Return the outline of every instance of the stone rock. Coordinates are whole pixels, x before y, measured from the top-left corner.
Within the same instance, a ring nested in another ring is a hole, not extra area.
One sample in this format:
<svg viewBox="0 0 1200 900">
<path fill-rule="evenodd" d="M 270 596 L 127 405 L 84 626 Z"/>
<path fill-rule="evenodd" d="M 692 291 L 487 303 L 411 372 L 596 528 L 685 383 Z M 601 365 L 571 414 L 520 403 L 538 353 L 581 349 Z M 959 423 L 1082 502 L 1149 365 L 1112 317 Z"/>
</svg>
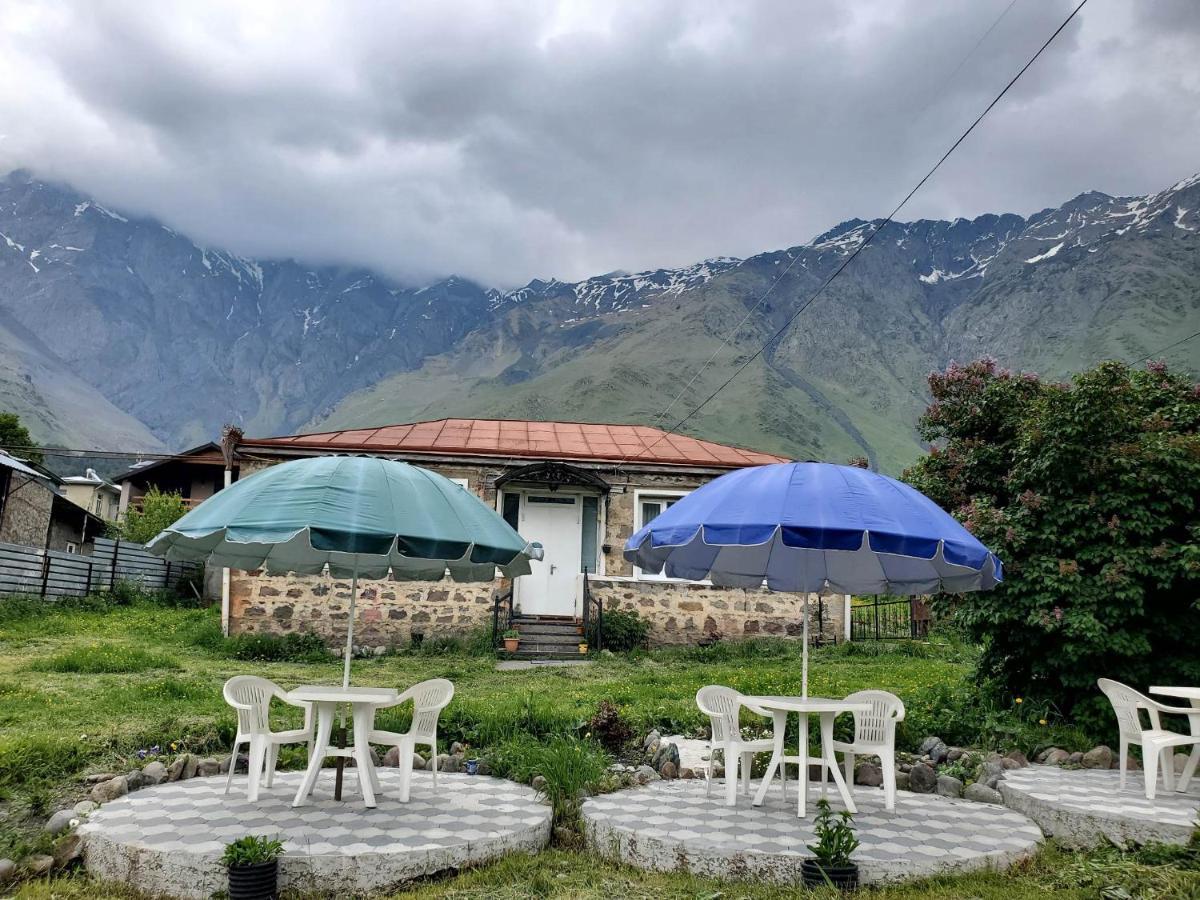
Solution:
<svg viewBox="0 0 1200 900">
<path fill-rule="evenodd" d="M 962 757 L 965 751 L 961 748 L 955 747 L 950 747 L 946 757 L 946 762 L 952 762 L 956 761 Z"/>
<path fill-rule="evenodd" d="M 125 775 L 127 787 L 130 792 L 138 790 L 148 785 L 149 781 L 145 777 L 140 769 L 134 769 Z"/>
<path fill-rule="evenodd" d="M 197 775 L 201 777 L 210 777 L 219 774 L 220 770 L 220 762 L 215 758 L 209 757 L 199 760 L 197 767 Z"/>
<path fill-rule="evenodd" d="M 1021 768 L 1021 764 L 1017 761 L 1008 757 L 1004 757 L 1000 761 L 1002 771 L 1010 771 L 1016 769 Z"/>
<path fill-rule="evenodd" d="M 1016 763 L 1016 768 L 1022 768 L 1030 766 L 1026 755 L 1019 750 L 1012 750 L 1007 756 L 1008 759 Z"/>
<path fill-rule="evenodd" d="M 980 764 L 976 771 L 976 781 L 984 783 L 991 787 L 1003 776 L 1004 769 L 1002 761 L 994 759 L 988 759 Z"/>
<path fill-rule="evenodd" d="M 8 883 L 16 874 L 16 864 L 10 859 L 5 858 L 0 860 L 0 884 Z"/>
<path fill-rule="evenodd" d="M 860 785 L 875 787 L 882 785 L 883 781 L 883 775 L 880 767 L 871 763 L 862 763 L 856 768 L 855 773 L 854 783 Z"/>
<path fill-rule="evenodd" d="M 679 771 L 679 778 L 686 780 L 691 780 L 696 778 L 696 772 L 691 767 L 682 767 Z"/>
<path fill-rule="evenodd" d="M 82 818 L 87 816 L 97 808 L 97 804 L 89 800 L 82 800 L 75 804 L 72 810 L 76 818 Z"/>
<path fill-rule="evenodd" d="M 493 773 L 489 762 L 485 759 L 481 759 L 477 771 L 480 776 L 489 776 Z"/>
<path fill-rule="evenodd" d="M 444 761 L 439 756 L 438 763 L 439 771 L 444 771 L 448 773 L 456 773 L 463 770 L 463 757 L 459 756 L 447 756 Z"/>
<path fill-rule="evenodd" d="M 43 854 L 28 856 L 24 863 L 26 870 L 32 875 L 41 875 L 50 872 L 54 865 L 54 857 Z"/>
<path fill-rule="evenodd" d="M 142 770 L 142 776 L 150 786 L 160 784 L 167 780 L 168 774 L 166 766 L 160 761 L 156 760 L 147 764 Z"/>
<path fill-rule="evenodd" d="M 116 776 L 108 781 L 97 784 L 91 790 L 90 799 L 97 803 L 102 803 L 114 800 L 128 793 L 128 787 L 125 776 Z"/>
<path fill-rule="evenodd" d="M 1084 768 L 1091 769 L 1108 769 L 1112 766 L 1113 754 L 1111 749 L 1104 745 L 1100 745 L 1086 752 L 1082 757 L 1081 763 Z"/>
<path fill-rule="evenodd" d="M 191 754 L 185 754 L 185 763 L 181 777 L 181 780 L 186 779 L 190 779 L 196 776 L 199 763 L 199 759 Z"/>
<path fill-rule="evenodd" d="M 70 822 L 77 817 L 73 809 L 64 809 L 56 812 L 48 819 L 44 826 L 43 830 L 52 835 L 57 835 L 65 831 L 70 827 Z"/>
<path fill-rule="evenodd" d="M 662 764 L 659 770 L 661 777 L 668 780 L 674 779 L 678 777 L 678 770 L 675 764 L 668 759 L 664 762 Z"/>
<path fill-rule="evenodd" d="M 175 758 L 168 769 L 168 781 L 173 782 L 178 781 L 185 777 L 184 773 L 189 758 L 189 754 L 184 754 Z"/>
<path fill-rule="evenodd" d="M 911 771 L 912 763 L 904 762 L 899 765 L 898 768 L 899 771 L 907 774 Z"/>
<path fill-rule="evenodd" d="M 927 736 L 922 742 L 917 751 L 918 755 L 923 756 L 929 754 L 932 749 L 937 745 L 943 743 L 939 737 L 933 736 Z"/>
<path fill-rule="evenodd" d="M 399 763 L 399 747 L 392 746 L 384 755 L 382 761 L 382 765 L 385 767 L 398 767 Z"/>
<path fill-rule="evenodd" d="M 910 775 L 908 772 L 897 772 L 896 777 L 896 786 L 897 790 L 911 790 Z"/>
<path fill-rule="evenodd" d="M 412 758 L 412 769 L 415 771 L 424 770 L 426 766 L 424 758 L 420 756 L 421 755 L 413 751 Z M 398 758 L 396 763 L 398 766 Z"/>
<path fill-rule="evenodd" d="M 937 776 L 936 792 L 942 796 L 954 798 L 960 797 L 963 791 L 963 782 L 959 779 L 949 775 L 942 774 Z"/>
<path fill-rule="evenodd" d="M 84 783 L 88 785 L 92 785 L 111 780 L 111 779 L 115 777 L 115 773 L 108 772 L 110 773 L 95 773 L 85 776 Z"/>
<path fill-rule="evenodd" d="M 1042 761 L 1045 765 L 1060 766 L 1067 762 L 1071 754 L 1064 750 L 1057 748 L 1051 748 L 1045 755 Z"/>
<path fill-rule="evenodd" d="M 944 742 L 939 741 L 928 751 L 928 755 L 931 761 L 935 764 L 939 764 L 946 760 L 949 753 L 950 749 Z"/>
<path fill-rule="evenodd" d="M 651 754 L 657 751 L 658 745 L 661 740 L 661 733 L 657 730 L 652 730 L 646 736 L 642 744 L 642 749 L 647 753 Z"/>
<path fill-rule="evenodd" d="M 1139 760 L 1131 753 L 1126 756 L 1126 771 L 1141 771 L 1142 767 Z M 1119 768 L 1119 761 L 1114 763 L 1115 767 Z"/>
<path fill-rule="evenodd" d="M 724 777 L 724 766 L 720 764 L 711 766 L 710 778 L 719 779 Z"/>
<path fill-rule="evenodd" d="M 1175 753 L 1173 756 L 1173 766 L 1175 774 L 1182 774 L 1190 758 L 1189 754 L 1183 753 Z M 1132 758 L 1132 754 L 1127 755 L 1127 763 Z M 1118 761 L 1114 766 L 1120 766 Z"/>
<path fill-rule="evenodd" d="M 540 775 L 536 775 L 531 781 L 531 787 L 537 791 L 542 791 L 546 784 L 546 779 Z"/>
<path fill-rule="evenodd" d="M 1077 751 L 1070 754 L 1066 762 L 1071 765 L 1081 765 L 1084 754 L 1081 752 Z"/>
<path fill-rule="evenodd" d="M 463 744 L 456 741 L 451 744 L 449 751 L 450 755 L 461 756 L 465 754 L 465 748 Z"/>
<path fill-rule="evenodd" d="M 989 787 L 981 783 L 977 782 L 966 787 L 963 793 L 964 798 L 971 801 L 1001 805 L 1004 802 L 1002 796 L 998 790 Z"/>
<path fill-rule="evenodd" d="M 653 781 L 660 780 L 660 774 L 648 765 L 643 765 L 638 767 L 636 774 L 639 782 L 643 784 Z"/>
<path fill-rule="evenodd" d="M 59 841 L 54 850 L 53 859 L 54 868 L 63 869 L 81 860 L 83 847 L 82 836 L 76 833 L 71 833 Z"/>
<path fill-rule="evenodd" d="M 938 778 L 934 769 L 925 763 L 918 763 L 912 767 L 909 773 L 909 790 L 916 793 L 933 793 L 937 786 Z"/>
<path fill-rule="evenodd" d="M 659 748 L 653 755 L 650 765 L 657 770 L 661 772 L 663 765 L 668 762 L 672 763 L 677 770 L 681 763 L 679 751 L 677 746 L 671 742 L 660 742 Z"/>
</svg>

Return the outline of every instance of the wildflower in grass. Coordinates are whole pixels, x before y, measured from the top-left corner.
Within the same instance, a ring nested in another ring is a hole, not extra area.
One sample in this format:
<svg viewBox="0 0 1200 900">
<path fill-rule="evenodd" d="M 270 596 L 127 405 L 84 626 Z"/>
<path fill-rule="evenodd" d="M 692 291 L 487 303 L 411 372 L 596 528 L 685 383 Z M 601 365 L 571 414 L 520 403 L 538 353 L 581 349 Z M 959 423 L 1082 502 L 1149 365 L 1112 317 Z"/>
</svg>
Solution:
<svg viewBox="0 0 1200 900">
<path fill-rule="evenodd" d="M 1042 726 L 1046 726 L 1048 723 L 1046 719 L 1042 718 L 1043 719 L 1039 719 L 1039 724 Z"/>
<path fill-rule="evenodd" d="M 1023 698 L 1019 697 L 1015 697 L 1015 703 L 1019 705 L 1023 703 Z"/>
</svg>

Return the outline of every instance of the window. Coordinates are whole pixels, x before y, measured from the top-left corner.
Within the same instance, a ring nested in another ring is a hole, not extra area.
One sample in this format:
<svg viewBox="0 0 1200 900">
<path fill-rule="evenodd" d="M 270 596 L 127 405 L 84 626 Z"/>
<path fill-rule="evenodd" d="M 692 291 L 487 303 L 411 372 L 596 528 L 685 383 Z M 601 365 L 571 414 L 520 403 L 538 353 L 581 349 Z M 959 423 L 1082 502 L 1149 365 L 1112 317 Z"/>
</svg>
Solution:
<svg viewBox="0 0 1200 900">
<path fill-rule="evenodd" d="M 66 542 L 66 552 L 69 553 L 74 554 L 78 552 L 77 544 L 73 542 Z"/>
<path fill-rule="evenodd" d="M 685 496 L 687 492 L 664 494 L 636 492 L 635 507 L 636 513 L 635 532 L 651 522 Z M 669 580 L 665 574 L 656 574 L 645 572 L 635 567 L 634 572 L 636 578 L 647 580 Z"/>
<path fill-rule="evenodd" d="M 466 478 L 449 478 L 449 480 L 460 486 L 466 490 L 470 491 L 469 484 L 469 480 Z"/>
<path fill-rule="evenodd" d="M 593 575 L 597 574 L 598 564 L 599 497 L 584 495 L 582 501 L 581 571 Z"/>
<path fill-rule="evenodd" d="M 503 494 L 502 503 L 502 517 L 514 530 L 518 530 L 519 524 L 520 494 L 507 492 Z"/>
</svg>

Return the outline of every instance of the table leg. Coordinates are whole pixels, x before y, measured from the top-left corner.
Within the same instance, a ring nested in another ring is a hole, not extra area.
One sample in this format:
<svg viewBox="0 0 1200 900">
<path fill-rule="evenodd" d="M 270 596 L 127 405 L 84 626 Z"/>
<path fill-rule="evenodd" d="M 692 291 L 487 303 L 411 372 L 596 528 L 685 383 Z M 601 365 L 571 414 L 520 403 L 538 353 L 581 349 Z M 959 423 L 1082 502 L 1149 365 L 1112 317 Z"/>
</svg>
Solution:
<svg viewBox="0 0 1200 900">
<path fill-rule="evenodd" d="M 806 817 L 806 810 L 809 776 L 809 753 L 808 714 L 801 712 L 799 717 L 798 752 L 800 764 L 800 770 L 798 782 L 798 817 L 802 818 Z"/>
<path fill-rule="evenodd" d="M 785 765 L 782 760 L 785 753 L 784 738 L 786 727 L 787 711 L 772 711 L 773 719 L 773 735 L 774 745 L 771 758 L 761 784 L 753 800 L 753 806 L 761 806 L 765 799 L 765 796 L 774 776 L 780 767 Z"/>
<path fill-rule="evenodd" d="M 251 738 L 248 765 L 248 801 L 255 804 L 258 798 L 260 783 L 262 778 L 266 752 L 266 743 L 264 737 L 260 735 L 256 735 Z"/>
<path fill-rule="evenodd" d="M 820 724 L 823 760 L 822 764 L 830 770 L 830 774 L 842 797 L 848 811 L 857 814 L 857 810 L 838 765 L 833 747 L 833 732 L 836 713 L 821 713 L 820 718 Z"/>
<path fill-rule="evenodd" d="M 315 703 L 317 718 L 317 727 L 313 750 L 305 775 L 293 801 L 293 808 L 302 805 L 314 788 L 328 749 L 335 710 L 333 703 Z"/>
<path fill-rule="evenodd" d="M 405 803 L 409 802 L 410 796 L 413 766 L 412 762 L 415 749 L 415 744 L 403 739 L 398 748 L 398 761 L 401 779 L 399 797 L 400 802 Z"/>
<path fill-rule="evenodd" d="M 726 794 L 725 805 L 731 807 L 736 806 L 736 798 L 739 779 L 739 768 L 741 756 L 733 742 L 726 742 L 723 751 Z"/>
<path fill-rule="evenodd" d="M 364 805 L 368 808 L 374 808 L 376 804 L 373 780 L 373 763 L 370 756 L 370 748 L 368 740 L 373 712 L 373 707 L 363 704 L 355 704 L 352 709 L 354 736 L 354 746 L 353 750 L 360 789 L 363 795 Z"/>
<path fill-rule="evenodd" d="M 1191 750 L 1188 761 L 1176 784 L 1176 791 L 1181 792 L 1186 792 L 1190 780 L 1194 775 L 1200 760 L 1200 744 L 1195 744 Z M 1189 722 L 1191 734 L 1200 738 L 1200 699 L 1191 699 L 1191 705 L 1197 714 L 1189 716 Z"/>
</svg>

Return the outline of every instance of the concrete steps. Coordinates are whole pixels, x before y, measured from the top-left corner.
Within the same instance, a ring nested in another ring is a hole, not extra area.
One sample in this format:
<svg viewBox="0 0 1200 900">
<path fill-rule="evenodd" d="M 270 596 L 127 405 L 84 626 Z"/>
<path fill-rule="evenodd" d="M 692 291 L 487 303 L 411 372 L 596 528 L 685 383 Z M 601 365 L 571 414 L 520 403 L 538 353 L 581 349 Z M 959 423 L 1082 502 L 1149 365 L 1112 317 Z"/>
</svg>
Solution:
<svg viewBox="0 0 1200 900">
<path fill-rule="evenodd" d="M 584 638 L 579 624 L 572 618 L 556 617 L 519 616 L 513 618 L 512 627 L 521 633 L 521 638 L 518 650 L 514 653 L 501 652 L 502 657 L 514 659 L 578 659 L 584 655 L 579 653 L 578 646 Z"/>
</svg>

